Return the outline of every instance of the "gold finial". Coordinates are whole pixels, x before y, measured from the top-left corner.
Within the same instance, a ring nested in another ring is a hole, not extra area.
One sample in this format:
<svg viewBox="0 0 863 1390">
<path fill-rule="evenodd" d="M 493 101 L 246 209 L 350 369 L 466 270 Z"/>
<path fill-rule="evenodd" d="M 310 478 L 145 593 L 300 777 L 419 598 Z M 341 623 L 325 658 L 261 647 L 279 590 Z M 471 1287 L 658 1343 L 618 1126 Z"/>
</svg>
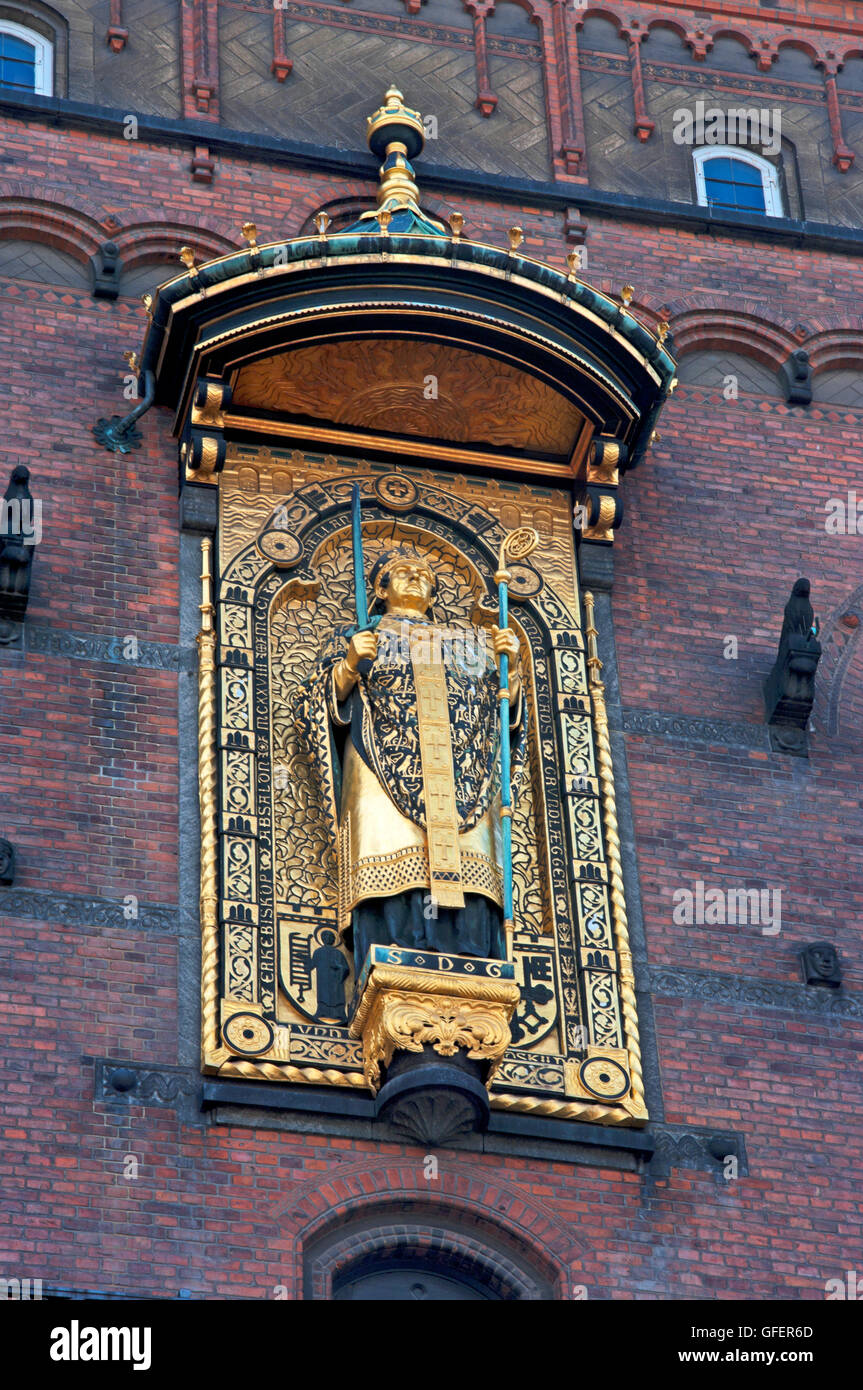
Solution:
<svg viewBox="0 0 863 1390">
<path fill-rule="evenodd" d="M 449 216 L 449 225 L 451 229 L 453 240 L 459 240 L 464 224 L 464 218 L 461 213 L 455 212 Z"/>
<path fill-rule="evenodd" d="M 422 151 L 425 141 L 425 131 L 420 113 L 405 106 L 402 94 L 394 85 L 388 88 L 383 104 L 367 120 L 367 140 L 372 152 L 381 159 L 380 180 L 377 198 L 378 209 L 386 208 L 390 212 L 406 207 L 419 216 L 419 194 L 410 160 Z"/>
<path fill-rule="evenodd" d="M 669 332 L 669 322 L 663 319 L 658 323 L 657 332 L 658 342 L 663 345 Z"/>
<path fill-rule="evenodd" d="M 658 431 L 654 430 L 651 434 L 650 438 L 648 442 L 648 448 L 660 442 L 662 437 Z"/>
<path fill-rule="evenodd" d="M 130 368 L 133 372 L 138 372 L 138 358 L 136 352 L 129 350 L 123 353 L 123 358 L 128 364 Z"/>
<path fill-rule="evenodd" d="M 195 267 L 195 254 L 191 247 L 187 246 L 183 246 L 180 250 L 179 257 L 182 263 L 186 266 L 189 271 L 194 271 Z"/>
<path fill-rule="evenodd" d="M 519 226 L 512 226 L 508 232 L 508 237 L 511 254 L 515 252 L 524 240 L 524 234 L 523 229 Z"/>
<path fill-rule="evenodd" d="M 581 268 L 581 258 L 578 250 L 571 250 L 566 257 L 566 262 L 568 269 L 568 279 L 572 280 L 576 278 L 575 272 L 577 268 Z"/>
<path fill-rule="evenodd" d="M 589 671 L 590 686 L 601 685 L 600 673 L 603 664 L 599 658 L 597 644 L 598 632 L 595 625 L 595 604 L 594 595 L 590 590 L 584 593 L 584 600 L 586 612 L 587 664 Z"/>
<path fill-rule="evenodd" d="M 319 236 L 324 237 L 331 222 L 331 219 L 325 211 L 321 210 L 315 215 L 314 222 L 318 232 Z"/>
<path fill-rule="evenodd" d="M 620 297 L 624 307 L 628 308 L 632 301 L 634 292 L 634 288 L 631 284 L 627 283 L 622 288 Z"/>
<path fill-rule="evenodd" d="M 675 377 L 669 385 L 668 392 L 669 396 L 673 394 L 679 384 L 679 380 Z"/>
<path fill-rule="evenodd" d="M 144 293 L 141 297 L 141 301 L 145 308 L 149 313 L 152 308 L 153 300 L 152 295 L 148 293 Z"/>
<path fill-rule="evenodd" d="M 257 240 L 257 228 L 255 222 L 247 221 L 242 226 L 242 235 L 247 241 L 252 250 L 256 250 L 258 245 Z"/>
<path fill-rule="evenodd" d="M 210 558 L 212 543 L 207 537 L 201 540 L 202 564 L 201 580 L 202 584 L 202 601 L 199 607 L 202 617 L 202 634 L 207 634 L 213 631 L 214 608 L 212 601 L 212 580 Z"/>
<path fill-rule="evenodd" d="M 391 211 L 385 208 L 381 208 L 378 214 L 377 219 L 382 233 L 385 237 L 389 235 L 389 226 L 392 216 Z"/>
</svg>

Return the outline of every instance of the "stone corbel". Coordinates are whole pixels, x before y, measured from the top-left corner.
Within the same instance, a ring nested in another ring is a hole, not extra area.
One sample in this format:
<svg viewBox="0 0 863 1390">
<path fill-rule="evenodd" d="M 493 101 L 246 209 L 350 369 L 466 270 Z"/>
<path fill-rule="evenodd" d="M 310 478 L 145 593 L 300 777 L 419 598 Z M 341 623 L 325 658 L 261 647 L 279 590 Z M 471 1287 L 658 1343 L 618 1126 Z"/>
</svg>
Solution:
<svg viewBox="0 0 863 1390">
<path fill-rule="evenodd" d="M 573 494 L 575 530 L 580 534 L 580 567 L 584 582 L 596 588 L 611 588 L 613 572 L 612 549 L 615 531 L 623 521 L 623 502 L 618 492 L 620 473 L 625 467 L 628 456 L 627 446 L 620 440 L 610 437 L 599 437 L 592 442 Z"/>
<path fill-rule="evenodd" d="M 275 4 L 273 15 L 273 48 L 274 54 L 270 69 L 278 82 L 284 82 L 292 71 L 293 62 L 287 55 L 286 48 L 287 44 L 285 14 L 281 7 Z"/>
<path fill-rule="evenodd" d="M 110 0 L 109 25 L 106 36 L 106 43 L 113 53 L 120 53 L 125 46 L 128 39 L 128 30 L 123 26 L 122 5 L 122 0 Z"/>
<path fill-rule="evenodd" d="M 706 59 L 708 52 L 712 49 L 714 41 L 712 36 L 699 27 L 685 31 L 685 41 L 689 47 L 695 60 L 702 62 Z"/>
<path fill-rule="evenodd" d="M 205 145 L 195 145 L 193 156 L 189 166 L 193 181 L 208 184 L 212 183 L 215 170 L 215 160 L 210 154 L 209 147 Z"/>
<path fill-rule="evenodd" d="M 750 55 L 756 58 L 758 70 L 762 72 L 769 72 L 779 53 L 778 45 L 775 39 L 771 37 L 762 37 L 750 50 Z"/>
<path fill-rule="evenodd" d="M 93 282 L 93 298 L 116 300 L 119 294 L 122 265 L 117 244 L 112 241 L 105 241 L 90 258 L 90 263 Z"/>
<path fill-rule="evenodd" d="M 586 243 L 588 228 L 587 222 L 583 220 L 578 208 L 571 206 L 566 208 L 564 223 L 564 236 L 567 243 L 573 246 L 580 246 Z"/>
<path fill-rule="evenodd" d="M 794 349 L 778 371 L 785 392 L 787 403 L 791 405 L 807 406 L 811 404 L 813 395 L 812 386 L 812 370 L 808 353 L 803 347 Z"/>
<path fill-rule="evenodd" d="M 16 869 L 16 853 L 15 846 L 5 839 L 0 838 L 0 886 L 12 886 L 14 882 Z"/>
</svg>

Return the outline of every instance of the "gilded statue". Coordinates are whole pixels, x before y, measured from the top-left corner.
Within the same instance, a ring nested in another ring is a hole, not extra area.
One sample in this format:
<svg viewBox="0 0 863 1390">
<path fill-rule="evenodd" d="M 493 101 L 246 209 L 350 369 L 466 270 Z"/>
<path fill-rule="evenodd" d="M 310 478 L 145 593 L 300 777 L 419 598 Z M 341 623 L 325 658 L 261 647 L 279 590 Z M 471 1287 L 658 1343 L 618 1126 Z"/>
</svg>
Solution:
<svg viewBox="0 0 863 1390">
<path fill-rule="evenodd" d="M 524 758 L 525 728 L 524 700 L 518 671 L 519 638 L 510 628 L 449 625 L 436 610 L 437 577 L 427 558 L 409 547 L 397 547 L 380 554 L 370 575 L 373 598 L 370 627 L 340 633 L 325 653 L 316 672 L 300 686 L 294 712 L 331 805 L 338 838 L 340 927 L 360 969 L 371 944 L 497 959 L 505 959 L 500 805 L 498 663 L 505 653 L 509 662 L 509 712 L 513 788 L 517 786 Z"/>
</svg>

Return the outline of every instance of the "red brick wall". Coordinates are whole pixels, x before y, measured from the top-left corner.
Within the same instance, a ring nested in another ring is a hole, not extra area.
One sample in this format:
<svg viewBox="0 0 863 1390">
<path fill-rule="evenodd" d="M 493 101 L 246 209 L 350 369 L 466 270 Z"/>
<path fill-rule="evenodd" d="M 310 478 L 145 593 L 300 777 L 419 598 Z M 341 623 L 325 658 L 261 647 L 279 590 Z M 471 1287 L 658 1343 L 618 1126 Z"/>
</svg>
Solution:
<svg viewBox="0 0 863 1390">
<path fill-rule="evenodd" d="M 178 939 L 153 930 L 76 927 L 4 914 L 0 896 L 0 989 L 8 1027 L 2 1054 L 2 1248 L 9 1271 L 58 1283 L 166 1295 L 184 1286 L 196 1296 L 269 1297 L 276 1285 L 299 1291 L 301 1252 L 326 1225 L 362 1209 L 450 1216 L 559 1272 L 562 1297 L 584 1284 L 590 1297 L 823 1297 L 825 1280 L 854 1267 L 861 1202 L 860 1023 L 783 1010 L 658 997 L 655 1006 L 667 1120 L 745 1133 L 751 1175 L 728 1182 L 683 1167 L 659 1184 L 611 1169 L 441 1151 L 439 1179 L 424 1180 L 421 1150 L 313 1135 L 189 1126 L 170 1109 L 94 1104 L 91 1057 L 176 1064 Z M 628 516 L 616 542 L 614 612 L 623 706 L 761 724 L 760 682 L 773 662 L 784 603 L 798 573 L 811 576 L 816 611 L 835 615 L 863 581 L 859 537 L 827 537 L 823 502 L 862 484 L 859 442 L 863 413 L 680 389 L 664 414 L 660 443 L 624 485 Z M 860 654 L 845 675 L 838 734 L 829 736 L 820 693 L 809 761 L 629 735 L 627 747 L 650 961 L 781 983 L 798 981 L 798 945 L 825 936 L 841 947 L 849 991 L 861 991 Z M 172 645 L 178 641 L 176 455 L 167 417 L 153 412 L 143 421 L 144 447 L 125 459 L 95 446 L 90 430 L 96 417 L 121 412 L 122 350 L 139 345 L 144 313 L 136 302 L 97 303 L 86 294 L 19 280 L 2 286 L 0 320 L 3 458 L 29 464 L 45 516 L 27 623 Z M 177 904 L 177 675 L 160 669 L 6 652 L 0 654 L 4 763 L 2 832 L 20 847 L 18 887 Z M 129 259 L 147 235 L 175 243 L 232 238 L 253 214 L 262 240 L 291 235 L 322 201 L 371 192 L 370 187 L 219 156 L 212 187 L 191 182 L 189 152 L 4 121 L 5 196 L 41 202 L 26 209 L 32 234 L 84 258 L 110 233 Z M 589 280 L 616 288 L 631 278 L 643 313 L 744 314 L 756 339 L 860 327 L 861 262 L 839 256 L 589 218 Z M 781 885 L 783 930 L 774 938 L 747 927 L 674 926 L 671 894 L 699 878 L 719 886 Z M 460 199 L 469 234 L 503 244 L 511 222 L 525 226 L 528 252 L 563 264 L 562 214 Z M 123 1155 L 138 1157 L 138 1179 L 123 1179 Z M 739 637 L 738 660 L 721 655 L 726 634 Z"/>
</svg>

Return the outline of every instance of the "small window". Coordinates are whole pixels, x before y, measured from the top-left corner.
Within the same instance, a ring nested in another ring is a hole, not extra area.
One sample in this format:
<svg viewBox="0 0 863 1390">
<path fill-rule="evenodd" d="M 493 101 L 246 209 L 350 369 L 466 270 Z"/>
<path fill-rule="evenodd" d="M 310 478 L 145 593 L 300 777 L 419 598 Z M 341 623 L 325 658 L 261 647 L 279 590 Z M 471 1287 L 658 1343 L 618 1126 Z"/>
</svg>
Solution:
<svg viewBox="0 0 863 1390">
<path fill-rule="evenodd" d="M 0 19 L 0 87 L 46 95 L 53 95 L 53 49 L 49 40 L 33 31 L 8 21 Z"/>
<path fill-rule="evenodd" d="M 714 208 L 728 208 L 743 212 L 751 212 L 769 216 L 783 216 L 783 211 L 779 183 L 778 169 L 766 159 L 747 150 L 735 147 L 718 146 L 697 150 L 694 155 L 697 196 L 700 205 Z"/>
</svg>

